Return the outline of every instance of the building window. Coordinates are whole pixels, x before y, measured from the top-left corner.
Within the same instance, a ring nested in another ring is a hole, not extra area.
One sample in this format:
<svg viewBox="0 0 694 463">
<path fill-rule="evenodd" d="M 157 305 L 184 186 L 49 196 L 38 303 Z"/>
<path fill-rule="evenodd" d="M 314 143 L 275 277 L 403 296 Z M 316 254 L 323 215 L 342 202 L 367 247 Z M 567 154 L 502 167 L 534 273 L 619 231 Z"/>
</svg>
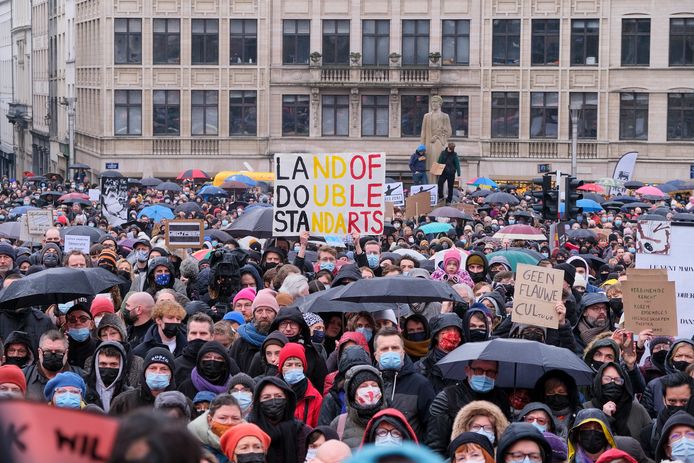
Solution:
<svg viewBox="0 0 694 463">
<path fill-rule="evenodd" d="M 114 37 L 115 47 L 115 64 L 142 64 L 142 46 L 141 19 L 130 18 L 132 19 L 118 18 L 114 22 L 114 27 L 115 33 Z"/>
<path fill-rule="evenodd" d="M 283 95 L 282 118 L 282 132 L 284 136 L 309 136 L 309 95 Z"/>
<path fill-rule="evenodd" d="M 531 61 L 532 65 L 559 65 L 560 35 L 560 21 L 557 19 L 549 19 L 547 20 L 532 20 L 532 56 Z"/>
<path fill-rule="evenodd" d="M 595 19 L 577 19 L 572 20 L 571 43 L 571 65 L 598 65 L 599 38 L 599 20 Z"/>
<path fill-rule="evenodd" d="M 350 24 L 349 20 L 323 20 L 323 27 L 322 60 L 323 64 L 349 64 L 350 30 Z"/>
<path fill-rule="evenodd" d="M 324 95 L 322 98 L 322 136 L 349 136 L 349 96 L 345 95 Z"/>
<path fill-rule="evenodd" d="M 585 93 L 577 93 L 570 93 L 570 107 L 580 104 L 578 120 L 577 137 L 580 139 L 597 139 L 598 96 L 598 94 L 593 92 Z M 573 133 L 573 127 L 570 112 L 569 114 L 569 136 L 571 137 Z"/>
<path fill-rule="evenodd" d="M 192 44 L 191 61 L 193 65 L 208 64 L 218 64 L 219 38 L 219 28 L 217 19 L 193 19 L 191 24 L 192 32 Z"/>
<path fill-rule="evenodd" d="M 283 64 L 308 64 L 309 60 L 310 36 L 310 20 L 284 20 L 283 25 Z"/>
<path fill-rule="evenodd" d="M 469 38 L 470 20 L 444 20 L 442 26 L 443 26 L 442 45 L 442 65 L 469 65 Z"/>
<path fill-rule="evenodd" d="M 115 133 L 117 136 L 132 135 L 142 135 L 142 98 L 140 90 L 115 90 L 114 95 L 114 113 Z"/>
<path fill-rule="evenodd" d="M 642 93 L 620 93 L 620 139 L 627 140 L 648 140 L 648 108 L 649 98 L 648 94 Z"/>
<path fill-rule="evenodd" d="M 426 95 L 401 95 L 401 137 L 419 137 L 421 134 L 421 129 L 423 117 L 429 111 L 429 97 Z"/>
<path fill-rule="evenodd" d="M 155 90 L 153 93 L 153 131 L 154 135 L 180 135 L 180 94 L 178 90 Z"/>
<path fill-rule="evenodd" d="M 492 92 L 492 109 L 491 136 L 494 138 L 518 138 L 519 130 L 519 92 Z"/>
<path fill-rule="evenodd" d="M 531 92 L 530 130 L 530 138 L 547 138 L 556 139 L 558 132 L 558 92 Z"/>
<path fill-rule="evenodd" d="M 230 64 L 253 64 L 257 62 L 257 21 L 254 19 L 232 19 L 230 22 Z"/>
<path fill-rule="evenodd" d="M 389 100 L 387 95 L 362 95 L 362 109 L 361 132 L 361 136 L 376 136 L 387 137 L 389 134 Z"/>
<path fill-rule="evenodd" d="M 668 113 L 667 132 L 668 140 L 694 140 L 694 93 L 673 93 L 668 95 Z"/>
<path fill-rule="evenodd" d="M 218 92 L 214 90 L 193 90 L 191 93 L 191 131 L 192 135 L 218 135 L 219 120 L 218 111 Z"/>
<path fill-rule="evenodd" d="M 180 63 L 180 20 L 176 19 L 165 19 L 155 18 L 153 21 L 153 64 L 176 64 Z"/>
<path fill-rule="evenodd" d="M 253 136 L 257 135 L 257 95 L 256 91 L 230 91 L 230 135 Z"/>
<path fill-rule="evenodd" d="M 385 66 L 389 65 L 390 33 L 390 20 L 364 20 L 362 24 L 362 65 L 376 65 Z"/>
<path fill-rule="evenodd" d="M 670 20 L 670 37 L 669 62 L 671 66 L 689 66 L 694 65 L 694 18 L 674 18 Z"/>
<path fill-rule="evenodd" d="M 520 35 L 521 23 L 519 19 L 514 19 L 510 20 L 493 20 L 492 56 L 493 65 L 520 65 Z"/>
<path fill-rule="evenodd" d="M 651 19 L 622 19 L 622 41 L 621 58 L 622 66 L 648 66 L 650 59 L 650 43 Z"/>
<path fill-rule="evenodd" d="M 443 99 L 442 112 L 448 114 L 450 119 L 454 138 L 455 137 L 468 137 L 468 126 L 469 104 L 469 100 L 467 96 L 444 96 Z"/>
<path fill-rule="evenodd" d="M 429 20 L 402 20 L 402 64 L 407 65 L 427 65 L 429 60 Z"/>
</svg>

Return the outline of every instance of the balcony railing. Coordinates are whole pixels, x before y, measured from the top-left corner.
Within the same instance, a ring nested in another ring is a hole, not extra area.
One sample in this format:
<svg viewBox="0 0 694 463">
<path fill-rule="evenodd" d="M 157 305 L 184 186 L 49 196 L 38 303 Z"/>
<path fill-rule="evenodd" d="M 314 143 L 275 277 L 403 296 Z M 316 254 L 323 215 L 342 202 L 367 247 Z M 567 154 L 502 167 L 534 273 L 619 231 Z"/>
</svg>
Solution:
<svg viewBox="0 0 694 463">
<path fill-rule="evenodd" d="M 520 158 L 544 160 L 561 159 L 570 159 L 571 155 L 571 142 L 550 140 L 514 140 L 494 139 L 482 144 L 487 146 L 483 150 L 483 155 L 493 158 Z M 596 159 L 607 156 L 606 145 L 598 142 L 591 142 L 586 141 L 577 143 L 577 159 Z"/>
<path fill-rule="evenodd" d="M 322 65 L 313 67 L 312 78 L 322 84 L 345 84 L 382 85 L 409 83 L 413 84 L 430 85 L 437 84 L 440 78 L 440 68 L 432 68 L 425 66 L 360 66 L 338 65 Z"/>
</svg>

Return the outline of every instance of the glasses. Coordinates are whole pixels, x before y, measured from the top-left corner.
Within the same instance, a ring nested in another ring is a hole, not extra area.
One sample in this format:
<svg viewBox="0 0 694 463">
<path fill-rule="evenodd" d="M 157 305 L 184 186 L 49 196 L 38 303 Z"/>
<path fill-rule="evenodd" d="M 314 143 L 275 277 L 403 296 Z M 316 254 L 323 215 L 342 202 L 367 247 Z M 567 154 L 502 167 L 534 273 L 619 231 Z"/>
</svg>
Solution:
<svg viewBox="0 0 694 463">
<path fill-rule="evenodd" d="M 82 316 L 78 317 L 73 317 L 67 318 L 67 322 L 72 324 L 76 324 L 78 323 L 82 324 L 87 323 L 90 319 L 89 317 L 85 316 Z"/>
<path fill-rule="evenodd" d="M 532 452 L 528 453 L 522 452 L 510 452 L 506 454 L 506 462 L 513 461 L 520 461 L 525 460 L 526 456 L 532 463 L 542 463 L 542 454 L 539 452 Z"/>
<path fill-rule="evenodd" d="M 490 378 L 496 378 L 498 371 L 496 370 L 490 370 L 479 368 L 471 368 L 472 371 L 474 375 L 478 376 L 480 375 L 484 375 Z"/>
<path fill-rule="evenodd" d="M 299 326 L 298 323 L 297 323 L 293 321 L 283 321 L 279 324 L 279 328 L 281 329 L 290 328 L 296 328 Z"/>
<path fill-rule="evenodd" d="M 377 437 L 381 437 L 381 438 L 385 437 L 389 435 L 394 438 L 398 439 L 402 439 L 404 437 L 402 433 L 396 429 L 388 430 L 382 428 L 378 429 L 377 429 L 375 433 Z"/>
<path fill-rule="evenodd" d="M 480 431 L 484 431 L 485 432 L 490 433 L 494 432 L 494 427 L 490 425 L 482 426 L 484 425 L 472 425 L 469 431 L 479 433 Z"/>
<path fill-rule="evenodd" d="M 620 386 L 624 384 L 624 379 L 620 377 L 616 377 L 604 376 L 602 378 L 602 384 L 605 385 L 612 383 L 614 383 Z"/>
<path fill-rule="evenodd" d="M 542 426 L 547 425 L 548 421 L 547 419 L 540 417 L 534 417 L 526 416 L 524 419 L 525 422 L 530 423 L 537 423 Z"/>
<path fill-rule="evenodd" d="M 668 441 L 671 443 L 678 441 L 683 438 L 686 437 L 686 438 L 694 440 L 694 431 L 689 431 L 685 432 L 681 432 L 675 433 L 670 434 Z"/>
<path fill-rule="evenodd" d="M 41 349 L 41 351 L 45 354 L 65 355 L 65 351 L 61 350 L 51 350 Z"/>
</svg>

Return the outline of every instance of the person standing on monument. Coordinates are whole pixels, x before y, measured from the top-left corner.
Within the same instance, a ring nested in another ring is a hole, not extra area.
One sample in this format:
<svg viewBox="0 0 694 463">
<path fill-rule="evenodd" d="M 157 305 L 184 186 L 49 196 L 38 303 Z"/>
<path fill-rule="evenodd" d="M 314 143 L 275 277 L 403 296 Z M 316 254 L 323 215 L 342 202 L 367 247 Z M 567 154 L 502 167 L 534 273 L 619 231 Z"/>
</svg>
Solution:
<svg viewBox="0 0 694 463">
<path fill-rule="evenodd" d="M 450 142 L 447 147 L 440 154 L 437 162 L 445 166 L 442 173 L 438 179 L 438 200 L 443 199 L 444 189 L 444 183 L 447 182 L 448 192 L 447 191 L 446 204 L 448 205 L 452 202 L 455 176 L 461 176 L 460 163 L 456 152 L 454 143 Z"/>
<path fill-rule="evenodd" d="M 412 172 L 413 184 L 416 185 L 424 185 L 428 183 L 427 174 L 427 164 L 426 147 L 424 144 L 420 144 L 410 158 L 409 165 L 410 171 Z"/>
</svg>

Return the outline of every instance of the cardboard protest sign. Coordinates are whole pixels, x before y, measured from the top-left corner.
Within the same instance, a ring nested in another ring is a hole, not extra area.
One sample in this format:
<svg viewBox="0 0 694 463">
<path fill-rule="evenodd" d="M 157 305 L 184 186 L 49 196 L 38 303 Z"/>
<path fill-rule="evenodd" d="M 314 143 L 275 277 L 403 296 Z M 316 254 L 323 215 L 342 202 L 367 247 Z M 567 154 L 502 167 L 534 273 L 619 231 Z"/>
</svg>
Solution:
<svg viewBox="0 0 694 463">
<path fill-rule="evenodd" d="M 22 214 L 17 220 L 20 225 L 20 231 L 19 240 L 23 242 L 32 241 L 36 240 L 37 241 L 41 241 L 37 237 L 33 237 L 29 232 L 27 220 L 27 216 Z"/>
<path fill-rule="evenodd" d="M 430 200 L 430 196 L 428 192 L 422 192 L 412 196 L 406 198 L 406 202 L 405 215 L 406 218 L 417 218 L 420 216 L 428 214 L 432 209 Z"/>
<path fill-rule="evenodd" d="M 394 205 L 392 202 L 386 201 L 384 203 L 384 217 L 386 221 L 392 221 L 395 213 L 394 208 L 395 210 Z"/>
<path fill-rule="evenodd" d="M 379 235 L 384 231 L 384 190 L 386 159 L 385 153 L 315 153 L 293 154 L 275 154 L 274 160 L 276 177 L 274 188 L 273 236 L 297 236 L 305 230 L 314 235 L 346 235 L 354 232 Z"/>
<path fill-rule="evenodd" d="M 204 237 L 204 226 L 202 220 L 174 220 L 172 221 L 167 221 L 165 230 L 166 246 L 173 248 L 191 248 L 195 249 L 203 247 Z"/>
<path fill-rule="evenodd" d="M 384 201 L 393 203 L 394 205 L 399 206 L 404 205 L 404 190 L 402 182 L 398 182 L 394 183 L 389 183 L 385 184 Z"/>
<path fill-rule="evenodd" d="M 438 163 L 434 163 L 431 168 L 430 171 L 433 175 L 440 176 L 443 172 L 445 168 L 445 164 Z"/>
<path fill-rule="evenodd" d="M 638 220 L 635 235 L 637 253 L 650 254 L 670 254 L 671 223 L 663 221 L 643 220 Z"/>
<path fill-rule="evenodd" d="M 41 209 L 39 210 L 28 210 L 26 213 L 28 231 L 30 235 L 38 236 L 42 236 L 49 228 L 53 227 L 53 211 L 50 209 Z"/>
<path fill-rule="evenodd" d="M 512 322 L 556 329 L 558 328 L 558 320 L 555 308 L 556 303 L 560 302 L 563 288 L 563 271 L 525 264 L 517 264 L 512 317 Z"/>
<path fill-rule="evenodd" d="M 430 204 L 432 207 L 436 207 L 438 199 L 438 188 L 436 184 L 428 184 L 426 185 L 413 185 L 410 190 L 410 195 L 413 196 L 419 193 L 424 191 L 429 193 L 430 197 Z"/>
<path fill-rule="evenodd" d="M 79 251 L 89 256 L 90 251 L 91 241 L 89 236 L 73 235 L 64 235 L 64 253 L 67 254 L 72 251 L 75 250 Z"/>
<path fill-rule="evenodd" d="M 477 211 L 475 205 L 473 204 L 458 203 L 457 205 L 457 209 L 472 217 L 477 213 Z"/>
<path fill-rule="evenodd" d="M 54 463 L 104 463 L 108 461 L 112 452 L 118 429 L 118 420 L 104 415 L 50 406 L 35 402 L 12 400 L 2 400 L 0 406 L 0 459 L 14 463 L 32 463 L 46 461 Z"/>
<path fill-rule="evenodd" d="M 646 329 L 652 329 L 655 336 L 677 336 L 677 315 L 675 283 L 664 279 L 654 279 L 649 280 L 641 279 L 632 280 L 628 279 L 622 282 L 622 289 L 625 324 L 625 328 L 636 333 Z"/>
</svg>

